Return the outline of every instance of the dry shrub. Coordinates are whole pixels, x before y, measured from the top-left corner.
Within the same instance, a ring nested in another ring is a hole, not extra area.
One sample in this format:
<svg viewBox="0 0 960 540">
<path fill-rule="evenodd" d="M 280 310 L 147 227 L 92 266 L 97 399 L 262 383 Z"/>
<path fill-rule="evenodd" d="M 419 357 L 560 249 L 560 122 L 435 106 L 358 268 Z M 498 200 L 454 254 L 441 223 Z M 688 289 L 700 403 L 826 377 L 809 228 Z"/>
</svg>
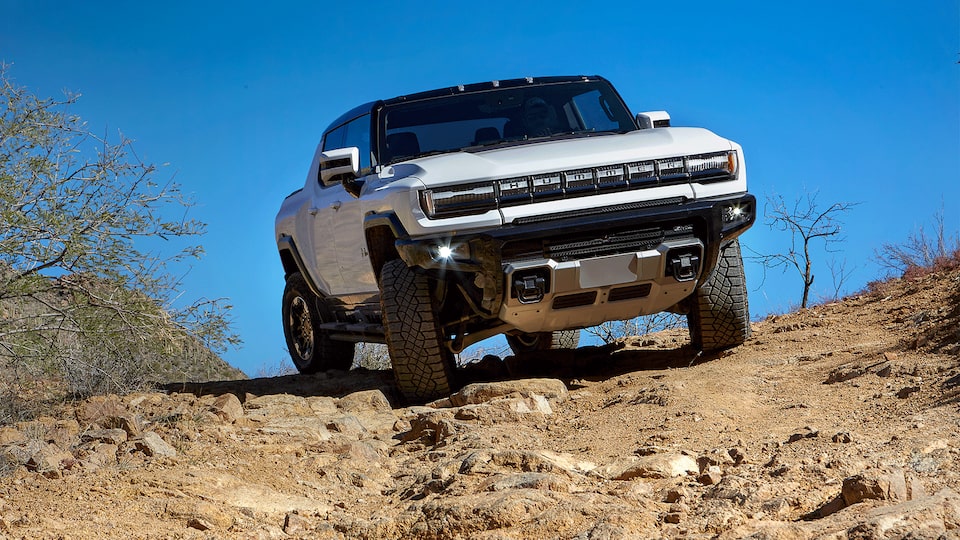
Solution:
<svg viewBox="0 0 960 540">
<path fill-rule="evenodd" d="M 907 279 L 920 277 L 936 272 L 953 269 L 960 265 L 960 234 L 956 231 L 951 232 L 947 230 L 943 207 L 934 214 L 932 232 L 928 232 L 923 226 L 916 228 L 903 243 L 885 243 L 874 253 L 874 260 L 890 275 L 899 275 Z"/>
</svg>

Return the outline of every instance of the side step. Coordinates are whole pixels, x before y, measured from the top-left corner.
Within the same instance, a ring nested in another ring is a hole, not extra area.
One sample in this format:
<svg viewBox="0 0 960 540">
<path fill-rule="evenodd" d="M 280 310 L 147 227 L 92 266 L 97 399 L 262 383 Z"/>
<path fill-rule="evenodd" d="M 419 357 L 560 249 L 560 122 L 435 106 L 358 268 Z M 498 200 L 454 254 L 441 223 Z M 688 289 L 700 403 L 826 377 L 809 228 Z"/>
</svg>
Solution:
<svg viewBox="0 0 960 540">
<path fill-rule="evenodd" d="M 379 324 L 343 323 L 323 323 L 318 326 L 318 329 L 328 332 L 331 339 L 342 341 L 385 343 L 385 334 L 384 327 Z"/>
</svg>

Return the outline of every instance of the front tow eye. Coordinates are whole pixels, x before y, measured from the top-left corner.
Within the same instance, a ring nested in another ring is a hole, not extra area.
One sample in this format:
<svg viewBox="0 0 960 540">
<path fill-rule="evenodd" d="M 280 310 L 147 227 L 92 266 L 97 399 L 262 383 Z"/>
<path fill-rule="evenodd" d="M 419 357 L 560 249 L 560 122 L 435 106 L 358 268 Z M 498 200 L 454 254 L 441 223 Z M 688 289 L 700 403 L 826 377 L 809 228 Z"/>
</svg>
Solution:
<svg viewBox="0 0 960 540">
<path fill-rule="evenodd" d="M 535 275 L 530 275 L 514 281 L 514 288 L 519 302 L 523 304 L 530 304 L 539 302 L 543 299 L 545 291 L 545 278 Z"/>
<path fill-rule="evenodd" d="M 695 279 L 699 269 L 700 259 L 697 255 L 690 253 L 684 253 L 670 260 L 671 275 L 679 282 L 689 281 Z"/>
</svg>

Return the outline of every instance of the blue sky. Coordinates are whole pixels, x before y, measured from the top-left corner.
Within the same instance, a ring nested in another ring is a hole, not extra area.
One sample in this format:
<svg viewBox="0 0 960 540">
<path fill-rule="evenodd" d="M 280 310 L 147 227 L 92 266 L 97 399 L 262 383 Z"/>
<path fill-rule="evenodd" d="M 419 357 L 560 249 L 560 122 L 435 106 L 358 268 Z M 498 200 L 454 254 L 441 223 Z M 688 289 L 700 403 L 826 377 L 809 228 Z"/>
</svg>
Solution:
<svg viewBox="0 0 960 540">
<path fill-rule="evenodd" d="M 230 297 L 243 346 L 224 355 L 227 361 L 252 375 L 287 358 L 279 318 L 283 278 L 273 239 L 273 219 L 284 196 L 302 186 L 318 137 L 329 122 L 358 103 L 444 86 L 524 76 L 598 74 L 612 80 L 633 111 L 667 109 L 676 125 L 701 125 L 744 146 L 751 191 L 761 200 L 776 193 L 791 201 L 807 192 L 817 192 L 819 203 L 856 202 L 861 204 L 844 216 L 846 241 L 838 254 L 815 253 L 814 299 L 834 293 L 826 263 L 832 257 L 854 268 L 847 291 L 857 291 L 881 272 L 869 259 L 882 243 L 902 241 L 918 226 L 931 227 L 931 216 L 943 205 L 948 228 L 960 228 L 960 0 L 758 2 L 501 2 L 275 2 L 72 2 L 0 0 L 0 61 L 13 64 L 10 75 L 42 96 L 59 96 L 64 88 L 84 94 L 75 109 L 95 131 L 120 129 L 132 139 L 142 160 L 166 165 L 160 174 L 173 176 L 197 202 L 193 216 L 209 224 L 205 257 L 188 272 L 184 297 Z M 801 282 L 795 274 L 763 273 L 758 264 L 746 264 L 753 316 L 785 310 L 799 302 Z M 760 220 L 742 242 L 760 253 L 784 252 L 790 238 L 767 228 Z"/>
</svg>

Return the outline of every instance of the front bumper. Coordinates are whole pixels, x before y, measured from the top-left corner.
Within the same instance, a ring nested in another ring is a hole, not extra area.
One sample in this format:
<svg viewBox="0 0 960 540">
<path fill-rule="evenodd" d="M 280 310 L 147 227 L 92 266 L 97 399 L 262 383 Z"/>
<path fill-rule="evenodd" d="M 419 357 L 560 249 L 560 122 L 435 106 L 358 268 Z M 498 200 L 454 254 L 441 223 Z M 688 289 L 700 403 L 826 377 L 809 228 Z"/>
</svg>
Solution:
<svg viewBox="0 0 960 540">
<path fill-rule="evenodd" d="M 627 319 L 668 309 L 690 295 L 715 266 L 721 244 L 730 241 L 750 227 L 756 219 L 756 200 L 750 193 L 695 201 L 680 200 L 633 204 L 610 208 L 582 210 L 561 215 L 527 217 L 481 233 L 397 239 L 396 248 L 408 266 L 422 269 L 435 277 L 459 282 L 483 315 L 496 317 L 526 333 L 592 326 L 610 320 Z"/>
</svg>

